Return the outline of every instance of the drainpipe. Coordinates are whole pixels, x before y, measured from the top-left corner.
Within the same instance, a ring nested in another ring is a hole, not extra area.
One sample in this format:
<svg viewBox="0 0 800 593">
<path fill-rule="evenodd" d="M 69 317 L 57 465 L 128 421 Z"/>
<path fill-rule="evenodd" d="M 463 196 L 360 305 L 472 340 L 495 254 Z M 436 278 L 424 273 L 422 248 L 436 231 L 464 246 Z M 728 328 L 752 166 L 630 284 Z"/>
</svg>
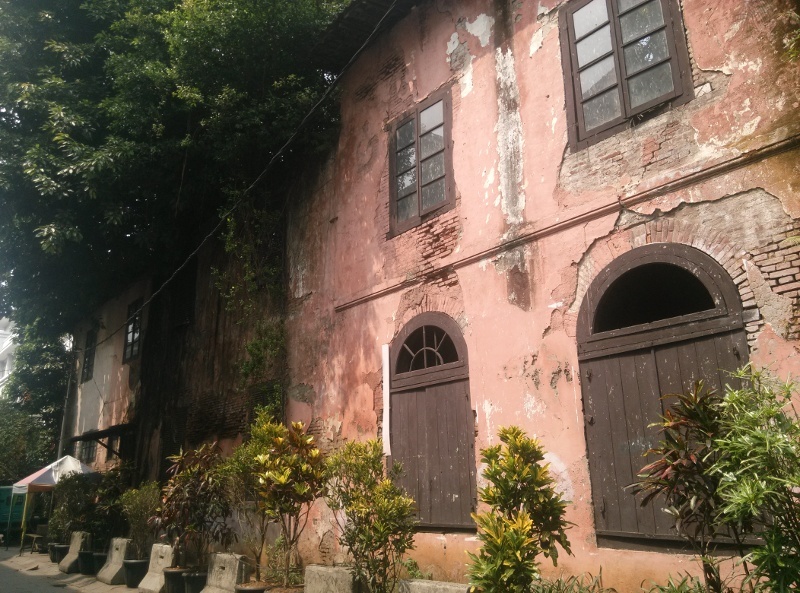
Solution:
<svg viewBox="0 0 800 593">
<path fill-rule="evenodd" d="M 64 442 L 66 438 L 67 424 L 68 410 L 71 388 L 75 367 L 75 352 L 74 339 L 73 337 L 70 360 L 70 368 L 62 415 L 62 419 L 61 428 L 56 459 L 60 459 L 63 455 L 64 447 Z"/>
</svg>

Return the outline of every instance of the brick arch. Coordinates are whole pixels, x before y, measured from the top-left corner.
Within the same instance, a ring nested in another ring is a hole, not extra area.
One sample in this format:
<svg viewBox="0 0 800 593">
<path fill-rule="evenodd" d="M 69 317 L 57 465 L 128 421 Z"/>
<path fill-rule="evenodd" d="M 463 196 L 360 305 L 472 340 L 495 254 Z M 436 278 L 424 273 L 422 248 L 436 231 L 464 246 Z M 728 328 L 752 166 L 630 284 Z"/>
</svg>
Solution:
<svg viewBox="0 0 800 593">
<path fill-rule="evenodd" d="M 578 313 L 591 283 L 601 271 L 615 259 L 633 249 L 654 243 L 675 243 L 693 247 L 709 256 L 722 266 L 733 280 L 742 301 L 749 304 L 745 309 L 754 308 L 756 304 L 750 303 L 752 292 L 748 284 L 743 262 L 743 252 L 732 243 L 727 236 L 713 230 L 701 229 L 698 225 L 671 218 L 658 218 L 611 234 L 596 241 L 587 252 L 579 265 L 576 294 L 568 313 L 570 335 L 575 335 Z"/>
<path fill-rule="evenodd" d="M 463 321 L 465 317 L 463 291 L 457 273 L 453 270 L 445 270 L 435 276 L 429 277 L 422 283 L 403 292 L 394 317 L 394 328 L 393 337 L 397 336 L 403 327 L 414 318 L 423 313 L 437 312 L 446 314 L 458 322 L 463 332 L 464 326 Z"/>
</svg>

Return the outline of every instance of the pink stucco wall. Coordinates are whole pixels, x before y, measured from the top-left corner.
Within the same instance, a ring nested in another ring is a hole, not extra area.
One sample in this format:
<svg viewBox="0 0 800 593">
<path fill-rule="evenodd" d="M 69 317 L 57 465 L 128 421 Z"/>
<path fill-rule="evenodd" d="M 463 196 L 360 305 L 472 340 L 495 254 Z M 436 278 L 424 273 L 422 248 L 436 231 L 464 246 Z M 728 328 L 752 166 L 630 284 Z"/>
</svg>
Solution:
<svg viewBox="0 0 800 593">
<path fill-rule="evenodd" d="M 623 252 L 650 242 L 668 241 L 693 245 L 717 259 L 735 280 L 749 314 L 747 327 L 752 360 L 782 375 L 800 370 L 796 311 L 799 273 L 797 251 L 780 240 L 794 233 L 800 211 L 799 68 L 781 57 L 781 2 L 683 1 L 683 11 L 693 71 L 695 100 L 575 153 L 568 146 L 558 22 L 559 1 L 425 1 L 367 50 L 345 77 L 341 100 L 342 129 L 338 145 L 316 182 L 289 215 L 289 314 L 290 415 L 308 421 L 325 446 L 379 435 L 382 404 L 381 349 L 415 314 L 430 310 L 448 313 L 461 325 L 470 356 L 470 392 L 477 423 L 476 450 L 495 442 L 498 427 L 515 423 L 543 441 L 561 488 L 572 502 L 568 512 L 574 556 L 562 556 L 557 571 L 603 573 L 604 582 L 623 592 L 697 567 L 689 555 L 598 548 L 595 540 L 575 335 L 577 313 L 589 283 L 602 268 Z M 389 154 L 387 125 L 416 103 L 452 84 L 456 208 L 415 229 L 389 239 Z M 437 579 L 465 581 L 466 550 L 478 546 L 473 534 L 418 534 L 414 558 Z M 339 558 L 331 518 L 319 508 L 303 547 L 306 559 L 329 562 Z"/>
</svg>

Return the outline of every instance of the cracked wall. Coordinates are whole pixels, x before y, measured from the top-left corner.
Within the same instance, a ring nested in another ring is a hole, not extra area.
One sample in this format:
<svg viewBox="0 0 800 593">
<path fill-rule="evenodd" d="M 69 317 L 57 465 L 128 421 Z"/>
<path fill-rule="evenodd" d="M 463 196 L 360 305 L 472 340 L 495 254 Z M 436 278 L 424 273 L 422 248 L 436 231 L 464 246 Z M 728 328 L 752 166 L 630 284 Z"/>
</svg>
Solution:
<svg viewBox="0 0 800 593">
<path fill-rule="evenodd" d="M 637 590 L 642 581 L 665 581 L 665 574 L 697 570 L 689 555 L 599 548 L 595 539 L 575 333 L 578 308 L 586 288 L 605 265 L 636 246 L 662 241 L 696 246 L 721 263 L 734 280 L 743 301 L 751 359 L 780 373 L 800 373 L 798 306 L 800 302 L 800 249 L 791 238 L 800 234 L 800 132 L 798 71 L 781 58 L 775 14 L 789 2 L 757 0 L 742 8 L 720 0 L 682 0 L 695 92 L 692 102 L 666 110 L 579 152 L 568 148 L 558 12 L 565 0 L 438 0 L 420 3 L 366 50 L 342 81 L 341 137 L 330 159 L 300 191 L 288 216 L 290 413 L 311 423 L 327 446 L 384 434 L 381 350 L 411 318 L 423 311 L 441 311 L 453 317 L 462 329 L 469 353 L 470 399 L 476 418 L 476 448 L 495 443 L 498 427 L 515 423 L 542 440 L 561 489 L 571 497 L 567 518 L 575 524 L 570 534 L 574 556 L 559 559 L 559 570 L 574 574 L 603 570 L 604 582 L 621 590 Z M 391 124 L 422 100 L 448 87 L 452 95 L 453 208 L 396 237 L 389 234 L 389 131 Z M 414 558 L 436 578 L 464 582 L 464 551 L 478 547 L 474 535 L 419 533 Z M 303 548 L 308 559 L 339 557 L 324 507 L 313 517 L 315 528 Z"/>
</svg>

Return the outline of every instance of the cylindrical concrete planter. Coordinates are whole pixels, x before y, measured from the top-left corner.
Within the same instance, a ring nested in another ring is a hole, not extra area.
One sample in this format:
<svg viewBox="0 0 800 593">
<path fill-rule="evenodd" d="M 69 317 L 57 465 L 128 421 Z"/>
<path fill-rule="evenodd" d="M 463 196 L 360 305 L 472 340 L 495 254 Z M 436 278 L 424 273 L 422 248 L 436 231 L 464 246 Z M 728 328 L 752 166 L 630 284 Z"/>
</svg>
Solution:
<svg viewBox="0 0 800 593">
<path fill-rule="evenodd" d="M 164 586 L 163 593 L 185 593 L 185 585 L 183 575 L 189 571 L 185 568 L 166 568 L 163 570 L 164 578 Z"/>
<path fill-rule="evenodd" d="M 99 573 L 105 564 L 108 558 L 108 554 L 104 552 L 94 552 L 93 554 L 95 574 Z"/>
<path fill-rule="evenodd" d="M 80 574 L 85 575 L 94 575 L 96 572 L 94 562 L 94 553 L 91 551 L 78 551 L 78 562 Z"/>
<path fill-rule="evenodd" d="M 205 587 L 207 580 L 207 573 L 203 572 L 191 572 L 183 575 L 185 583 L 185 593 L 200 593 Z"/>
<path fill-rule="evenodd" d="M 137 588 L 147 573 L 149 564 L 149 560 L 146 559 L 142 560 L 123 560 L 125 583 L 128 588 Z"/>
<path fill-rule="evenodd" d="M 55 544 L 54 547 L 55 562 L 60 563 L 66 556 L 69 550 L 70 546 L 69 544 Z"/>
<path fill-rule="evenodd" d="M 50 561 L 54 563 L 56 562 L 56 553 L 55 548 L 56 544 L 54 543 L 49 543 L 48 545 L 48 549 L 49 557 Z"/>
</svg>

